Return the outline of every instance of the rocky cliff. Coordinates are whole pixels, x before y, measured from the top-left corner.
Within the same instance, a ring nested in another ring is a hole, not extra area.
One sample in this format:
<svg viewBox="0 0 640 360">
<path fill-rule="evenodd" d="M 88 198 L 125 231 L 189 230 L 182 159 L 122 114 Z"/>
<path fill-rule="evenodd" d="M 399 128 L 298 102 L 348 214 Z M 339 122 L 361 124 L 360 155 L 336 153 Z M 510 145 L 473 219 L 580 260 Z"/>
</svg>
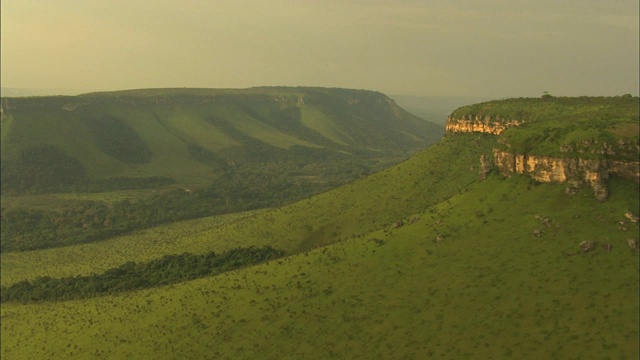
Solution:
<svg viewBox="0 0 640 360">
<path fill-rule="evenodd" d="M 447 133 L 464 132 L 476 132 L 487 133 L 495 135 L 498 135 L 508 128 L 518 126 L 524 122 L 523 120 L 509 120 L 505 121 L 491 116 L 467 116 L 469 117 L 458 119 L 450 117 L 446 120 L 445 131 Z"/>
<path fill-rule="evenodd" d="M 535 146 L 529 152 L 513 150 L 508 139 L 500 136 L 505 130 L 525 124 L 527 120 L 505 120 L 490 116 L 475 115 L 455 118 L 449 117 L 446 123 L 446 134 L 475 132 L 491 134 L 497 137 L 496 146 L 492 155 L 485 155 L 480 158 L 479 178 L 484 179 L 489 172 L 494 169 L 503 175 L 508 177 L 514 174 L 525 174 L 537 181 L 544 183 L 569 183 L 567 193 L 571 194 L 583 186 L 587 186 L 593 189 L 595 198 L 600 201 L 606 201 L 608 197 L 607 181 L 611 174 L 640 183 L 640 164 L 637 160 L 638 146 L 637 141 L 632 141 L 620 139 L 614 144 L 592 140 L 583 140 L 572 145 L 563 145 L 558 148 L 559 156 L 536 155 Z M 593 147 L 594 143 L 602 146 Z"/>
<path fill-rule="evenodd" d="M 561 158 L 520 154 L 493 149 L 493 164 L 498 171 L 505 176 L 510 176 L 514 174 L 526 174 L 537 181 L 545 183 L 569 183 L 573 189 L 578 189 L 585 185 L 591 187 L 597 200 L 606 201 L 608 197 L 607 180 L 611 174 L 638 182 L 640 178 L 640 162 L 601 159 Z M 573 191 L 569 188 L 568 193 Z"/>
</svg>

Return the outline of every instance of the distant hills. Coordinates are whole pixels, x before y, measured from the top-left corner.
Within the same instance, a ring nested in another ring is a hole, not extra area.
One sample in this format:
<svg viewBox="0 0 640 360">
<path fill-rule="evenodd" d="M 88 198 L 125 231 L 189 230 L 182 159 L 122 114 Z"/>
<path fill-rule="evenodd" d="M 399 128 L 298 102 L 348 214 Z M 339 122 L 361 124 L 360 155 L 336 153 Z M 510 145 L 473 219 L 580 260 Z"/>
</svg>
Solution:
<svg viewBox="0 0 640 360">
<path fill-rule="evenodd" d="M 152 89 L 94 93 L 72 96 L 2 98 L 1 180 L 3 217 L 1 251 L 29 250 L 90 242 L 169 222 L 219 214 L 284 205 L 342 185 L 400 162 L 433 143 L 442 135 L 444 128 L 408 113 L 387 96 L 378 92 L 346 89 L 265 87 L 240 90 L 220 89 Z"/>
<path fill-rule="evenodd" d="M 443 124 L 450 113 L 457 108 L 466 105 L 491 100 L 491 97 L 471 96 L 430 96 L 402 95 L 388 94 L 399 106 L 411 113 L 423 119 L 439 124 Z M 1 97 L 21 97 L 44 96 L 61 96 L 59 95 L 72 96 L 85 94 L 91 91 L 84 89 L 74 89 L 62 88 L 58 89 L 42 88 L 14 88 L 2 87 L 0 94 Z M 98 92 L 98 90 L 93 90 L 90 92 Z"/>
<path fill-rule="evenodd" d="M 270 163 L 286 163 L 300 168 L 294 171 L 300 178 L 321 176 L 308 168 L 313 163 L 326 163 L 330 159 L 349 162 L 357 159 L 354 169 L 365 167 L 373 171 L 383 164 L 399 160 L 436 141 L 442 134 L 442 127 L 418 118 L 402 109 L 389 97 L 377 92 L 340 89 L 306 88 L 253 88 L 242 90 L 188 89 L 159 89 L 93 93 L 75 96 L 2 98 L 2 193 L 78 191 L 84 188 L 92 191 L 161 186 L 174 183 L 190 186 L 207 184 L 231 169 L 250 164 L 261 166 Z"/>
</svg>

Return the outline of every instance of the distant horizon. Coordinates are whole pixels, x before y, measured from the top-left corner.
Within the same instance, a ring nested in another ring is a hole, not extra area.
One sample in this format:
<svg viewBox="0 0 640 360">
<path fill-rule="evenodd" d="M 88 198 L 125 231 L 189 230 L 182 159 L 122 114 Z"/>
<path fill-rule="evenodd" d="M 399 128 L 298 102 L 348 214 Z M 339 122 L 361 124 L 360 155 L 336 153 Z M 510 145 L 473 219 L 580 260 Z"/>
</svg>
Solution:
<svg viewBox="0 0 640 360">
<path fill-rule="evenodd" d="M 33 93 L 41 93 L 45 96 L 68 95 L 78 95 L 86 93 L 99 92 L 110 92 L 136 90 L 157 89 L 245 89 L 267 87 L 289 87 L 293 88 L 297 87 L 318 88 L 332 88 L 359 89 L 354 87 L 330 86 L 298 85 L 255 85 L 257 86 L 239 87 L 213 87 L 191 86 L 173 86 L 151 87 L 139 87 L 116 89 L 111 89 L 89 88 L 85 89 L 79 88 L 56 88 L 38 87 L 34 88 L 26 87 L 17 87 L 1 86 L 3 97 L 5 92 L 12 92 L 10 91 Z M 392 94 L 396 96 L 415 97 L 487 97 L 482 95 L 431 95 L 409 94 Z M 377 91 L 383 93 L 389 96 L 393 95 L 373 88 L 360 90 Z"/>
<path fill-rule="evenodd" d="M 358 89 L 354 87 L 330 86 L 296 85 L 255 85 L 257 86 L 239 87 L 218 87 L 184 86 L 142 87 L 115 89 L 105 89 L 95 88 L 91 89 L 71 88 L 49 88 L 45 87 L 39 88 L 1 86 L 0 90 L 0 96 L 5 97 L 55 96 L 75 96 L 88 93 L 101 92 L 110 92 L 134 90 L 158 89 L 244 89 L 266 87 L 304 87 Z M 528 96 L 516 95 L 506 95 L 506 94 L 494 96 L 480 94 L 474 95 L 459 94 L 443 95 L 429 95 L 398 93 L 390 93 L 382 91 L 378 89 L 371 88 L 360 90 L 378 91 L 390 97 L 419 98 L 468 98 L 499 99 L 525 97 L 539 97 L 546 93 L 553 96 L 564 97 L 596 96 L 620 96 L 629 94 L 635 97 L 639 97 L 638 93 L 602 94 L 597 94 L 589 95 L 585 94 L 577 95 L 568 95 L 555 93 L 551 91 L 541 91 L 540 94 Z"/>
</svg>

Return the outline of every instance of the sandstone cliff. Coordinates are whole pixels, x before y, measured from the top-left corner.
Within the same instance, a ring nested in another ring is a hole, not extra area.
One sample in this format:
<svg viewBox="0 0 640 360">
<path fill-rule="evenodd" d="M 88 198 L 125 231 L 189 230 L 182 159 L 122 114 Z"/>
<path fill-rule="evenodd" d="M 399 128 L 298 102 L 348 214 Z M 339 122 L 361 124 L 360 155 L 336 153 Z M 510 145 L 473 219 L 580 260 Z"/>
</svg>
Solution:
<svg viewBox="0 0 640 360">
<path fill-rule="evenodd" d="M 593 189 L 595 198 L 604 202 L 608 196 L 607 180 L 611 174 L 638 182 L 640 178 L 640 162 L 601 159 L 560 158 L 519 154 L 493 149 L 493 156 L 495 168 L 504 176 L 510 176 L 514 174 L 526 174 L 537 181 L 545 183 L 564 183 L 568 182 L 575 188 L 580 188 L 585 184 Z"/>
<path fill-rule="evenodd" d="M 465 118 L 458 118 L 448 117 L 446 125 L 446 134 L 475 132 L 497 135 L 497 145 L 502 148 L 494 148 L 492 157 L 485 155 L 480 158 L 480 178 L 484 179 L 490 170 L 495 169 L 504 176 L 510 176 L 514 174 L 525 174 L 537 181 L 544 183 L 567 183 L 571 185 L 567 192 L 571 193 L 576 189 L 585 186 L 592 188 L 596 199 L 600 201 L 606 201 L 608 197 L 607 181 L 611 174 L 640 183 L 640 164 L 637 160 L 638 144 L 620 139 L 613 147 L 610 143 L 587 140 L 571 145 L 564 145 L 559 147 L 558 152 L 561 156 L 547 156 L 534 154 L 535 150 L 528 153 L 513 150 L 507 140 L 500 136 L 506 129 L 524 124 L 526 120 L 500 120 L 487 116 L 470 116 Z M 615 150 L 624 151 L 624 157 Z M 594 147 L 594 143 L 600 145 Z M 629 159 L 634 157 L 635 161 Z"/>
<path fill-rule="evenodd" d="M 449 117 L 446 122 L 445 129 L 445 133 L 466 132 L 475 132 L 488 133 L 498 135 L 502 133 L 505 129 L 522 124 L 525 121 L 519 120 L 514 120 L 502 121 L 499 119 L 488 116 L 470 116 L 460 119 L 456 119 Z"/>
</svg>

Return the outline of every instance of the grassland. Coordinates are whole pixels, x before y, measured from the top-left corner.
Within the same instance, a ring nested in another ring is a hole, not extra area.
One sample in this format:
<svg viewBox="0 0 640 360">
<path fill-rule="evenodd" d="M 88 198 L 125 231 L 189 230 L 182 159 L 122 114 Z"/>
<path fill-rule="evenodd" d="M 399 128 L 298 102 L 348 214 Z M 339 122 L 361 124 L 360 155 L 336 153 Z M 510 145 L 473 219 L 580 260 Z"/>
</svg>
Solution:
<svg viewBox="0 0 640 360">
<path fill-rule="evenodd" d="M 465 189 L 477 180 L 477 161 L 480 153 L 490 153 L 494 141 L 490 136 L 469 134 L 461 136 L 446 138 L 437 145 L 403 162 L 400 167 L 394 167 L 342 187 L 293 204 L 262 212 L 241 221 L 224 221 L 238 217 L 208 218 L 158 227 L 121 237 L 79 246 L 1 254 L 3 286 L 21 279 L 32 279 L 38 276 L 69 276 L 103 271 L 109 267 L 115 267 L 127 261 L 145 261 L 154 255 L 158 257 L 180 251 L 199 253 L 211 251 L 224 251 L 237 246 L 259 246 L 270 245 L 290 253 L 295 253 L 361 235 L 403 218 L 408 214 L 419 212 Z M 442 163 L 443 158 L 452 159 Z"/>
<path fill-rule="evenodd" d="M 398 165 L 336 189 L 287 206 L 234 216 L 205 218 L 156 227 L 131 235 L 80 246 L 2 254 L 2 285 L 46 275 L 60 277 L 101 272 L 129 261 L 144 261 L 179 252 L 204 253 L 238 247 L 269 245 L 286 251 L 291 256 L 249 268 L 169 286 L 80 300 L 27 304 L 7 303 L 1 304 L 1 358 L 123 358 L 152 359 L 172 357 L 203 359 L 363 359 L 382 358 L 405 359 L 440 358 L 463 359 L 495 358 L 534 359 L 625 359 L 638 357 L 639 273 L 638 252 L 627 247 L 627 239 L 638 241 L 638 224 L 624 216 L 627 211 L 639 213 L 638 183 L 610 177 L 608 201 L 599 203 L 588 189 L 566 192 L 567 184 L 540 184 L 521 174 L 505 178 L 493 172 L 481 182 L 478 175 L 479 159 L 497 146 L 496 138 L 485 134 L 458 134 L 450 136 Z M 586 252 L 579 250 L 582 241 L 593 241 L 594 247 Z M 316 123 L 320 127 L 331 123 L 322 119 Z"/>
<path fill-rule="evenodd" d="M 626 247 L 626 238 L 637 233 L 637 224 L 624 223 L 628 231 L 618 229 L 627 209 L 637 207 L 637 186 L 623 181 L 615 182 L 610 200 L 602 205 L 584 190 L 570 199 L 561 185 L 531 185 L 528 179 L 517 175 L 506 180 L 494 175 L 465 192 L 420 213 L 411 214 L 408 223 L 396 229 L 393 223 L 376 232 L 266 264 L 215 277 L 123 295 L 75 301 L 26 305 L 2 304 L 2 358 L 156 358 L 174 354 L 188 358 L 423 358 L 635 358 L 638 354 L 637 302 L 638 282 L 638 256 Z M 614 245 L 608 254 L 599 247 L 588 253 L 579 253 L 577 244 L 586 239 Z M 543 230 L 542 238 L 532 236 L 535 229 Z M 549 228 L 538 218 L 549 218 Z M 438 232 L 444 237 L 436 242 Z"/>
<path fill-rule="evenodd" d="M 133 234 L 116 237 L 102 242 L 96 242 L 74 246 L 25 252 L 12 252 L 2 253 L 0 262 L 1 284 L 8 285 L 24 279 L 31 280 L 41 276 L 62 277 L 98 273 L 121 265 L 129 261 L 144 262 L 167 255 L 187 252 L 202 254 L 211 251 L 225 251 L 233 248 L 238 242 L 228 241 L 211 241 L 219 233 L 236 221 L 252 218 L 265 210 L 258 210 L 249 212 L 222 215 L 172 223 L 137 232 Z"/>
</svg>

